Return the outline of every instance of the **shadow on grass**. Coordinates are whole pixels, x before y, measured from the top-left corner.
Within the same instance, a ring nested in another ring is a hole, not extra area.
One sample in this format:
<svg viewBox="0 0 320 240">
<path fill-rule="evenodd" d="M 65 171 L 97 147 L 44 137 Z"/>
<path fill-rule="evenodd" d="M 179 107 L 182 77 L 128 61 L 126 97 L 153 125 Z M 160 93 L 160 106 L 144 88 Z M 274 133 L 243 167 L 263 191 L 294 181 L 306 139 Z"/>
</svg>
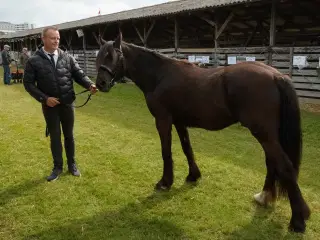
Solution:
<svg viewBox="0 0 320 240">
<path fill-rule="evenodd" d="M 14 186 L 6 188 L 0 191 L 0 206 L 2 206 L 6 204 L 12 200 L 16 198 L 18 198 L 28 194 L 31 190 L 35 188 L 39 185 L 45 182 L 45 179 L 41 178 L 42 179 L 32 179 Z"/>
<path fill-rule="evenodd" d="M 225 239 L 230 240 L 238 240 L 242 239 L 251 240 L 260 239 L 258 240 L 267 239 L 277 239 L 288 240 L 294 239 L 298 240 L 303 239 L 303 234 L 298 234 L 290 232 L 285 229 L 288 226 L 289 222 L 285 222 L 281 221 L 281 216 L 277 214 L 274 218 L 270 216 L 276 209 L 272 207 L 263 207 L 257 205 L 253 216 L 250 223 L 230 233 Z"/>
<path fill-rule="evenodd" d="M 181 228 L 170 221 L 169 215 L 163 216 L 158 216 L 152 213 L 152 209 L 157 207 L 157 205 L 169 200 L 180 193 L 184 192 L 193 187 L 193 185 L 184 184 L 182 187 L 177 189 L 173 188 L 167 192 L 155 192 L 149 196 L 138 200 L 134 203 L 131 203 L 124 207 L 117 210 L 112 210 L 87 218 L 76 220 L 67 225 L 61 226 L 55 226 L 52 228 L 39 233 L 30 235 L 24 238 L 26 240 L 37 240 L 54 239 L 54 240 L 75 239 L 131 239 L 193 239 L 189 236 Z"/>
</svg>

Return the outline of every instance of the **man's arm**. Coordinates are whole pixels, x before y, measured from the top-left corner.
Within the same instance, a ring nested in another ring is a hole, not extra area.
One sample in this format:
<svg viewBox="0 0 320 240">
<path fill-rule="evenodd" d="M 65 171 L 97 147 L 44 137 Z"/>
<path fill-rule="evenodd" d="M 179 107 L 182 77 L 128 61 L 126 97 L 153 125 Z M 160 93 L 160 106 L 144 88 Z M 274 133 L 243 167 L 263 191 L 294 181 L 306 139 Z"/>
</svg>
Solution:
<svg viewBox="0 0 320 240">
<path fill-rule="evenodd" d="M 24 74 L 23 83 L 26 90 L 30 95 L 38 101 L 42 103 L 46 103 L 48 96 L 42 92 L 42 91 L 37 88 L 35 78 L 35 71 L 30 61 L 27 61 L 26 63 L 26 67 L 24 71 Z"/>
<path fill-rule="evenodd" d="M 77 83 L 86 89 L 90 89 L 91 85 L 95 84 L 85 75 L 83 71 L 80 67 L 76 60 L 70 55 L 69 54 L 71 66 L 71 70 L 72 76 Z"/>
<path fill-rule="evenodd" d="M 23 67 L 24 66 L 24 62 L 23 55 L 21 54 L 19 59 L 20 63 L 20 66 Z"/>
<path fill-rule="evenodd" d="M 4 51 L 5 50 L 1 51 L 1 54 L 2 62 L 6 60 L 4 60 L 5 56 Z"/>
</svg>

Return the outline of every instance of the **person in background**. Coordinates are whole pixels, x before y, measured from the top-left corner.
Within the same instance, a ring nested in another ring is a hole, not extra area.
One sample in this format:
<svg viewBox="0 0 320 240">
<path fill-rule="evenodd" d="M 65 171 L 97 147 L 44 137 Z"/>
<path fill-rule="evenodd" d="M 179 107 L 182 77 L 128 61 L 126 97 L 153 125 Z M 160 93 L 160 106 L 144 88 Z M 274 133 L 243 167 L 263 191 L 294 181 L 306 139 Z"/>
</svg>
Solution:
<svg viewBox="0 0 320 240">
<path fill-rule="evenodd" d="M 5 85 L 10 85 L 11 80 L 10 65 L 12 61 L 14 61 L 11 57 L 9 53 L 10 47 L 9 45 L 4 45 L 4 48 L 2 52 L 1 51 L 2 62 L 4 74 L 3 80 Z"/>
<path fill-rule="evenodd" d="M 62 146 L 61 139 L 61 131 L 60 126 L 61 124 L 64 137 L 64 143 L 67 159 L 68 170 L 72 175 L 77 176 L 81 175 L 76 165 L 75 156 L 75 146 L 73 133 L 74 121 L 74 107 L 73 103 L 75 99 L 75 93 L 73 87 L 73 79 L 84 88 L 90 90 L 91 94 L 95 94 L 97 91 L 95 84 L 86 76 L 76 61 L 71 55 L 66 53 L 59 48 L 60 36 L 58 29 L 53 27 L 45 27 L 42 32 L 42 37 L 43 47 L 40 47 L 27 61 L 24 73 L 24 86 L 27 92 L 35 99 L 42 104 L 42 109 L 47 126 L 48 132 L 50 136 L 50 144 L 53 160 L 53 169 L 51 173 L 47 178 L 48 181 L 56 180 L 62 172 L 63 168 Z"/>
<path fill-rule="evenodd" d="M 27 48 L 23 48 L 22 51 L 21 55 L 20 56 L 20 65 L 22 69 L 26 69 L 25 68 L 26 63 L 29 58 L 30 57 L 28 53 L 28 49 Z"/>
</svg>

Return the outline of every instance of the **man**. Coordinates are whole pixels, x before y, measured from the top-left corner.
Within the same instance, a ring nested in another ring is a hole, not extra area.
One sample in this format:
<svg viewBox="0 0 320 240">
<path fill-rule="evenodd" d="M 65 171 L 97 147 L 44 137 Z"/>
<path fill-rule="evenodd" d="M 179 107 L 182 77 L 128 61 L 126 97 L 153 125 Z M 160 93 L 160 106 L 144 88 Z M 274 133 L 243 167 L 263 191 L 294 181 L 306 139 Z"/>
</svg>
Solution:
<svg viewBox="0 0 320 240">
<path fill-rule="evenodd" d="M 22 51 L 22 52 L 20 56 L 20 65 L 22 69 L 25 69 L 26 63 L 30 56 L 29 56 L 27 48 L 23 48 Z"/>
<path fill-rule="evenodd" d="M 96 86 L 84 73 L 74 58 L 60 49 L 59 46 L 60 36 L 57 27 L 45 27 L 42 32 L 43 47 L 37 50 L 34 55 L 30 57 L 26 64 L 24 75 L 24 87 L 29 94 L 42 104 L 42 108 L 44 116 L 50 136 L 51 148 L 54 166 L 51 175 L 47 177 L 48 181 L 56 180 L 62 172 L 63 168 L 62 148 L 60 124 L 61 122 L 64 138 L 64 145 L 66 153 L 69 172 L 75 176 L 80 176 L 80 172 L 77 168 L 75 160 L 75 147 L 73 134 L 74 120 L 74 113 L 73 102 L 75 99 L 75 93 L 73 87 L 72 78 L 78 83 L 93 94 L 97 92 Z"/>
<path fill-rule="evenodd" d="M 2 62 L 4 73 L 4 84 L 6 85 L 10 85 L 11 80 L 10 65 L 11 62 L 15 60 L 11 59 L 9 52 L 10 46 L 8 45 L 4 45 L 4 48 L 2 52 L 1 51 Z"/>
</svg>

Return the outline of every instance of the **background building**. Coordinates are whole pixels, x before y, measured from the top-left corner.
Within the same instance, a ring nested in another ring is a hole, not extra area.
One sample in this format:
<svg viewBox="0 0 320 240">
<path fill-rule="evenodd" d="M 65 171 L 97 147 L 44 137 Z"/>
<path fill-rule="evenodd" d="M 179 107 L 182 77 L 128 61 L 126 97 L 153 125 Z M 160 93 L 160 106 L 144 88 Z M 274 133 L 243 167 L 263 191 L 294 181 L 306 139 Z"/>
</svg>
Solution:
<svg viewBox="0 0 320 240">
<path fill-rule="evenodd" d="M 10 33 L 20 31 L 32 29 L 34 29 L 34 24 L 25 23 L 17 24 L 12 24 L 14 23 L 0 21 L 0 32 L 5 33 Z"/>
</svg>

